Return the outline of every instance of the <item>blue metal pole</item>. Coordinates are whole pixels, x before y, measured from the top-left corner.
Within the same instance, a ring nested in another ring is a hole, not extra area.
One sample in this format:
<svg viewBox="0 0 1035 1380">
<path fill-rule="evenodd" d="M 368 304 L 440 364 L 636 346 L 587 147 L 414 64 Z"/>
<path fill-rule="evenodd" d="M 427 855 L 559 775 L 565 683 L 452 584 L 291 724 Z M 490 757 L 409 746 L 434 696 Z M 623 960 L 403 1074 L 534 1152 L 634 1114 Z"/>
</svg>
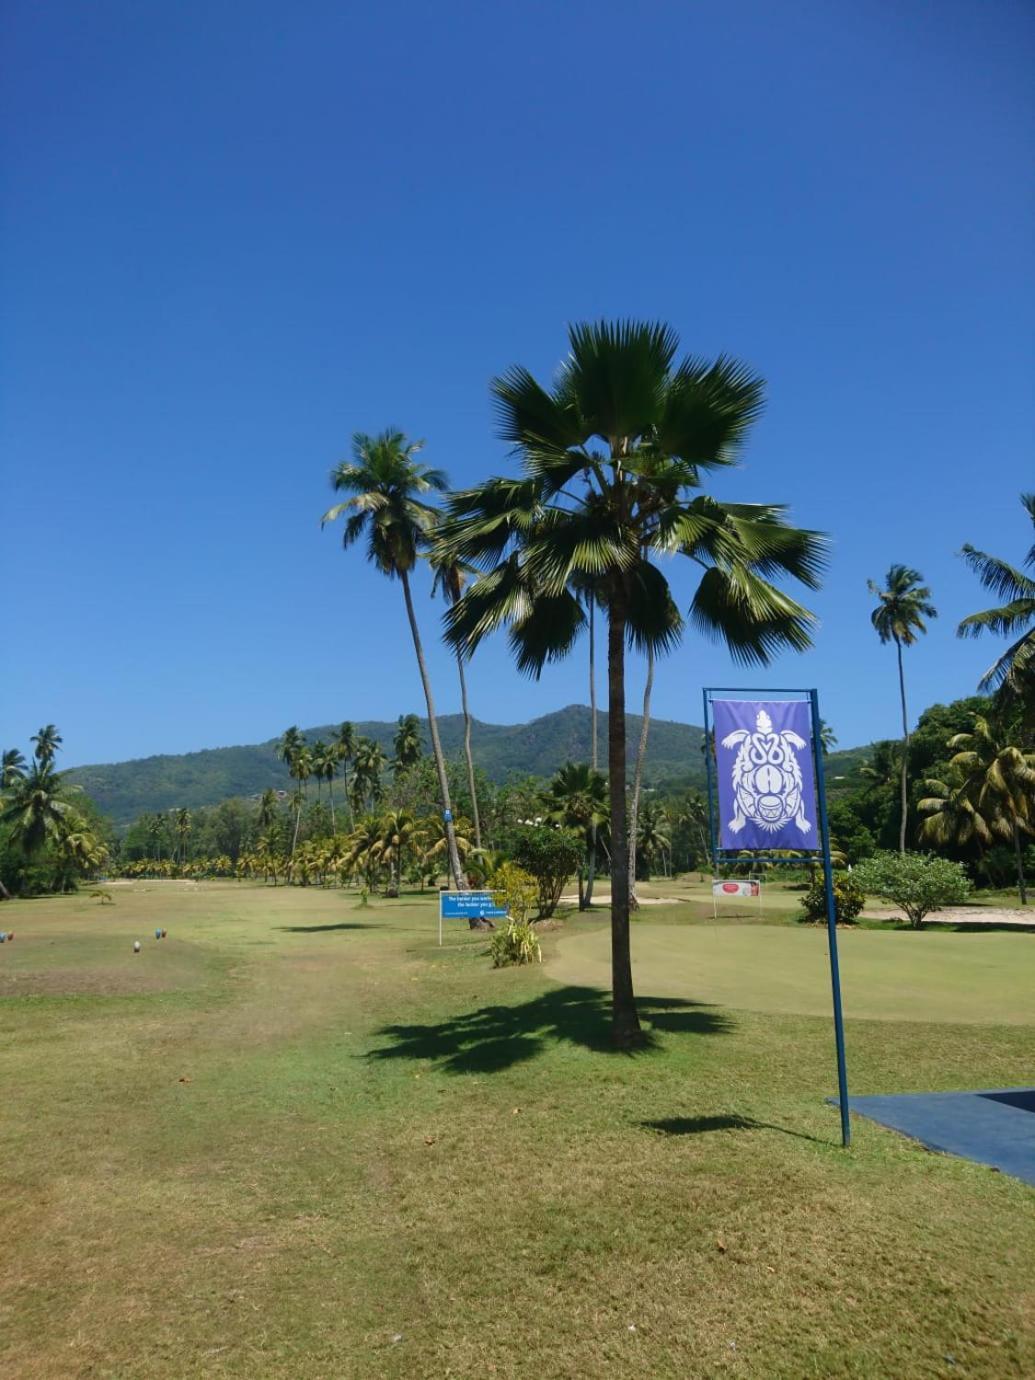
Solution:
<svg viewBox="0 0 1035 1380">
<path fill-rule="evenodd" d="M 813 689 L 809 692 L 812 717 L 812 742 L 816 781 L 818 814 L 821 837 L 827 912 L 829 957 L 830 961 L 838 1078 L 842 1141 L 844 1147 L 850 1147 L 851 1135 L 837 940 L 836 915 L 824 770 L 820 737 L 820 718 L 817 690 Z"/>
<path fill-rule="evenodd" d="M 703 694 L 704 739 L 703 744 L 706 769 L 709 816 L 709 831 L 712 847 L 712 868 L 713 878 L 717 875 L 718 865 L 717 859 L 718 845 L 717 819 L 713 788 L 712 756 L 709 721 L 709 691 L 705 687 Z"/>
</svg>

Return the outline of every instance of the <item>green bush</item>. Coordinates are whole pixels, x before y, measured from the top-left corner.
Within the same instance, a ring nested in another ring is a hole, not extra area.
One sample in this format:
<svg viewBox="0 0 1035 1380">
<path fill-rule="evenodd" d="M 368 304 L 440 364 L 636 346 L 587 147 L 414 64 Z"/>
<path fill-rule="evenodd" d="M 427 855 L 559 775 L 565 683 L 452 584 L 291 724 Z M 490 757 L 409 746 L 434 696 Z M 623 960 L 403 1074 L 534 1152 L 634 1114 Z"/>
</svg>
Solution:
<svg viewBox="0 0 1035 1380">
<path fill-rule="evenodd" d="M 944 906 L 966 901 L 972 887 L 961 863 L 931 855 L 883 851 L 857 865 L 853 875 L 856 882 L 869 894 L 891 901 L 903 911 L 914 929 L 920 929 L 927 914 Z"/>
<path fill-rule="evenodd" d="M 542 955 L 539 939 L 530 923 L 509 920 L 494 933 L 490 942 L 489 951 L 492 958 L 493 967 L 542 962 Z"/>
<path fill-rule="evenodd" d="M 538 918 L 546 918 L 553 914 L 566 882 L 576 873 L 583 859 L 584 848 L 583 841 L 567 830 L 546 825 L 533 825 L 524 827 L 516 833 L 512 851 L 515 862 L 535 879 L 538 890 Z"/>
<path fill-rule="evenodd" d="M 492 893 L 494 905 L 506 911 L 509 918 L 519 924 L 524 924 L 532 907 L 537 902 L 538 890 L 536 879 L 517 864 L 507 862 L 498 866 L 488 880 L 488 888 Z"/>
<path fill-rule="evenodd" d="M 833 885 L 835 902 L 836 923 L 841 924 L 854 922 L 865 904 L 865 893 L 851 874 L 845 873 L 835 876 Z M 822 874 L 812 879 L 807 891 L 800 901 L 803 913 L 801 918 L 803 922 L 825 921 L 827 917 L 826 889 Z"/>
</svg>

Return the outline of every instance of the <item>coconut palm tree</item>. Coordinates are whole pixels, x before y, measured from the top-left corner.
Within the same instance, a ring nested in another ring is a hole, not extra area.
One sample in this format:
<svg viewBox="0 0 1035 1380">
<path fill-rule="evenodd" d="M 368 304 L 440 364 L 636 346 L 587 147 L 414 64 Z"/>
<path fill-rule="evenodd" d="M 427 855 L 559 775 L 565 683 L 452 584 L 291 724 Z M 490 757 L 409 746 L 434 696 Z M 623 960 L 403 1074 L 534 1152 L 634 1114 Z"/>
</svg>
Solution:
<svg viewBox="0 0 1035 1380">
<path fill-rule="evenodd" d="M 350 496 L 324 513 L 324 523 L 344 517 L 343 546 L 347 548 L 363 537 L 366 541 L 367 557 L 381 573 L 401 584 L 424 696 L 438 780 L 450 871 L 455 886 L 460 889 L 462 874 L 455 838 L 445 761 L 440 742 L 431 685 L 412 599 L 410 577 L 436 516 L 421 496 L 448 487 L 444 473 L 427 467 L 414 459 L 423 443 L 410 443 L 401 431 L 388 429 L 376 436 L 355 432 L 352 441 L 352 460 L 340 463 L 330 475 L 335 490 Z"/>
<path fill-rule="evenodd" d="M 782 573 L 816 586 L 822 564 L 822 538 L 788 526 L 782 507 L 723 503 L 699 493 L 702 471 L 731 464 L 762 404 L 763 381 L 732 359 L 676 361 L 678 338 L 667 325 L 630 323 L 574 325 L 569 330 L 570 354 L 551 388 L 542 387 L 527 370 L 516 366 L 492 383 L 502 435 L 523 457 L 523 475 L 496 479 L 451 497 L 440 546 L 486 572 L 445 616 L 450 643 L 470 655 L 484 636 L 506 626 L 519 670 L 534 675 L 569 652 L 587 622 L 576 592 L 579 579 L 593 574 L 608 633 L 608 770 L 612 841 L 612 1040 L 620 1048 L 642 1040 L 633 991 L 629 938 L 629 845 L 627 824 L 625 662 L 627 643 L 661 652 L 677 642 L 684 622 L 656 559 L 680 554 L 702 568 L 689 616 L 699 630 L 725 641 L 737 661 L 765 664 L 782 649 L 809 647 L 810 612 L 770 582 Z"/>
<path fill-rule="evenodd" d="M 420 761 L 422 754 L 419 718 L 414 714 L 409 714 L 404 716 L 400 715 L 397 722 L 397 728 L 393 741 L 395 756 L 392 764 L 393 772 L 396 778 Z"/>
<path fill-rule="evenodd" d="M 23 754 L 17 749 L 8 749 L 3 751 L 0 761 L 0 790 L 7 789 L 26 776 L 26 760 Z"/>
<path fill-rule="evenodd" d="M 832 728 L 825 720 L 821 719 L 819 735 L 821 750 L 824 757 L 835 749 L 838 741 L 837 735 Z"/>
<path fill-rule="evenodd" d="M 1011 843 L 1014 848 L 1020 905 L 1027 905 L 1027 892 L 1023 861 L 1023 840 L 1035 835 L 1035 752 L 1026 752 L 1013 741 L 1008 722 L 1002 717 L 992 718 L 975 714 L 972 731 L 954 735 L 947 744 L 955 753 L 950 762 L 955 778 L 951 783 L 932 782 L 932 796 L 922 801 L 919 808 L 929 816 L 925 822 L 926 836 L 936 842 L 966 842 L 972 837 L 985 846 L 995 837 Z"/>
<path fill-rule="evenodd" d="M 39 762 L 44 765 L 52 764 L 61 745 L 63 740 L 55 725 L 49 724 L 40 729 L 30 740 L 36 745 L 34 755 Z"/>
<path fill-rule="evenodd" d="M 352 794 L 353 806 L 356 811 L 361 811 L 368 805 L 377 807 L 382 795 L 382 775 L 386 762 L 385 754 L 379 744 L 367 738 L 359 738 L 354 746 Z"/>
<path fill-rule="evenodd" d="M 179 843 L 181 864 L 186 862 L 188 841 L 192 828 L 192 818 L 189 810 L 185 808 L 180 808 L 175 811 L 175 827 Z"/>
<path fill-rule="evenodd" d="M 640 852 L 648 870 L 661 858 L 671 850 L 671 822 L 667 811 L 659 801 L 649 799 L 644 806 L 641 815 Z"/>
<path fill-rule="evenodd" d="M 5 796 L 0 814 L 0 822 L 8 826 L 10 842 L 29 858 L 50 842 L 59 842 L 77 816 L 71 804 L 63 796 L 59 775 L 54 771 L 51 758 L 41 759 L 37 747 L 37 755 L 28 772 L 11 787 Z"/>
<path fill-rule="evenodd" d="M 904 647 L 913 645 L 919 634 L 926 632 L 925 618 L 937 618 L 937 611 L 931 602 L 931 590 L 920 583 L 923 577 L 917 570 L 895 563 L 888 570 L 883 589 L 873 581 L 868 581 L 868 589 L 879 601 L 871 616 L 871 622 L 882 644 L 895 642 L 897 657 L 903 732 L 900 777 L 900 853 L 905 853 L 906 847 L 908 807 L 908 756 L 910 736 L 909 732 L 902 652 Z"/>
<path fill-rule="evenodd" d="M 440 591 L 450 607 L 457 603 L 470 579 L 475 574 L 473 567 L 454 559 L 440 557 L 433 549 L 429 557 L 434 573 L 432 596 Z M 464 748 L 476 848 L 481 849 L 481 829 L 472 751 L 472 720 L 470 712 L 463 656 L 458 651 L 456 658 L 461 695 L 461 704 L 464 721 Z"/>
<path fill-rule="evenodd" d="M 554 776 L 543 795 L 543 803 L 547 818 L 552 822 L 579 833 L 585 841 L 585 863 L 578 876 L 579 911 L 588 909 L 591 902 L 584 889 L 584 881 L 591 875 L 597 832 L 608 821 L 608 791 L 606 778 L 586 764 L 567 762 Z"/>
<path fill-rule="evenodd" d="M 291 780 L 298 780 L 297 768 L 300 755 L 305 744 L 305 739 L 296 726 L 290 726 L 282 735 L 275 748 L 276 755 L 286 763 Z M 302 803 L 301 781 L 300 780 L 293 797 L 296 810 L 296 817 L 291 848 L 292 856 L 297 845 Z"/>
<path fill-rule="evenodd" d="M 342 766 L 343 789 L 349 813 L 350 828 L 354 827 L 354 819 L 348 783 L 348 767 L 355 753 L 356 737 L 354 726 L 351 722 L 345 721 L 341 726 L 335 739 L 334 744 L 336 755 Z"/>
<path fill-rule="evenodd" d="M 984 691 L 999 689 L 1007 701 L 1022 701 L 1030 719 L 1035 715 L 1035 578 L 1005 561 L 965 544 L 961 553 L 969 567 L 977 574 L 983 587 L 1005 602 L 964 618 L 956 629 L 958 637 L 979 637 L 985 632 L 1014 639 L 982 677 L 978 687 Z M 1035 527 L 1035 493 L 1021 494 L 1022 505 Z M 1035 572 L 1035 542 L 1023 561 L 1025 569 Z"/>
<path fill-rule="evenodd" d="M 267 788 L 262 794 L 259 803 L 256 821 L 257 827 L 261 834 L 266 834 L 276 822 L 278 811 L 278 801 L 276 791 L 272 788 Z"/>
<path fill-rule="evenodd" d="M 427 831 L 424 823 L 405 810 L 390 810 L 379 820 L 379 836 L 372 846 L 372 856 L 389 871 L 388 892 L 389 896 L 398 896 L 401 884 L 404 863 L 410 855 L 421 855 L 427 843 Z"/>
</svg>

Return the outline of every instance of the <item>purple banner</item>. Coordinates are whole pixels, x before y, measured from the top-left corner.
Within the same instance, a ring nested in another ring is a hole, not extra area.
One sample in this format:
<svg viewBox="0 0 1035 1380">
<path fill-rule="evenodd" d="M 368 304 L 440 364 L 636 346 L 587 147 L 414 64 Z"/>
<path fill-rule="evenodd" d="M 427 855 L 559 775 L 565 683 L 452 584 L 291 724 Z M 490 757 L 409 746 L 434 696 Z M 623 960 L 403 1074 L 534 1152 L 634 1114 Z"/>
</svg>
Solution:
<svg viewBox="0 0 1035 1380">
<path fill-rule="evenodd" d="M 712 705 L 716 750 L 720 849 L 770 851 L 787 849 L 817 851 L 820 847 L 817 819 L 811 739 L 812 735 L 810 703 L 806 701 L 758 701 L 714 699 Z"/>
</svg>

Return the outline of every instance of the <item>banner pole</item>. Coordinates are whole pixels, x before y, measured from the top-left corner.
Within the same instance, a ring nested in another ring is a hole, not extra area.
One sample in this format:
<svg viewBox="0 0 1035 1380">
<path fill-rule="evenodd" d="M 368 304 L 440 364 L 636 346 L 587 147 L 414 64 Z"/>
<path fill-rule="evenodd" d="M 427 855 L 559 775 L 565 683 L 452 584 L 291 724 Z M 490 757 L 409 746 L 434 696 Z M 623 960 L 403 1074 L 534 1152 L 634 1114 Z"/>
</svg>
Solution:
<svg viewBox="0 0 1035 1380">
<path fill-rule="evenodd" d="M 820 719 L 817 689 L 809 690 L 812 719 L 812 743 L 824 872 L 828 931 L 828 944 L 832 989 L 842 1142 L 845 1149 L 851 1145 L 851 1135 L 837 939 L 836 911 L 822 749 L 820 737 Z"/>
<path fill-rule="evenodd" d="M 712 763 L 712 754 L 710 742 L 709 713 L 709 698 L 708 689 L 703 689 L 704 738 L 702 747 L 705 757 L 709 819 L 709 834 L 711 842 L 711 857 L 713 881 L 717 874 L 717 850 L 718 842 L 716 809 L 714 797 Z"/>
</svg>

